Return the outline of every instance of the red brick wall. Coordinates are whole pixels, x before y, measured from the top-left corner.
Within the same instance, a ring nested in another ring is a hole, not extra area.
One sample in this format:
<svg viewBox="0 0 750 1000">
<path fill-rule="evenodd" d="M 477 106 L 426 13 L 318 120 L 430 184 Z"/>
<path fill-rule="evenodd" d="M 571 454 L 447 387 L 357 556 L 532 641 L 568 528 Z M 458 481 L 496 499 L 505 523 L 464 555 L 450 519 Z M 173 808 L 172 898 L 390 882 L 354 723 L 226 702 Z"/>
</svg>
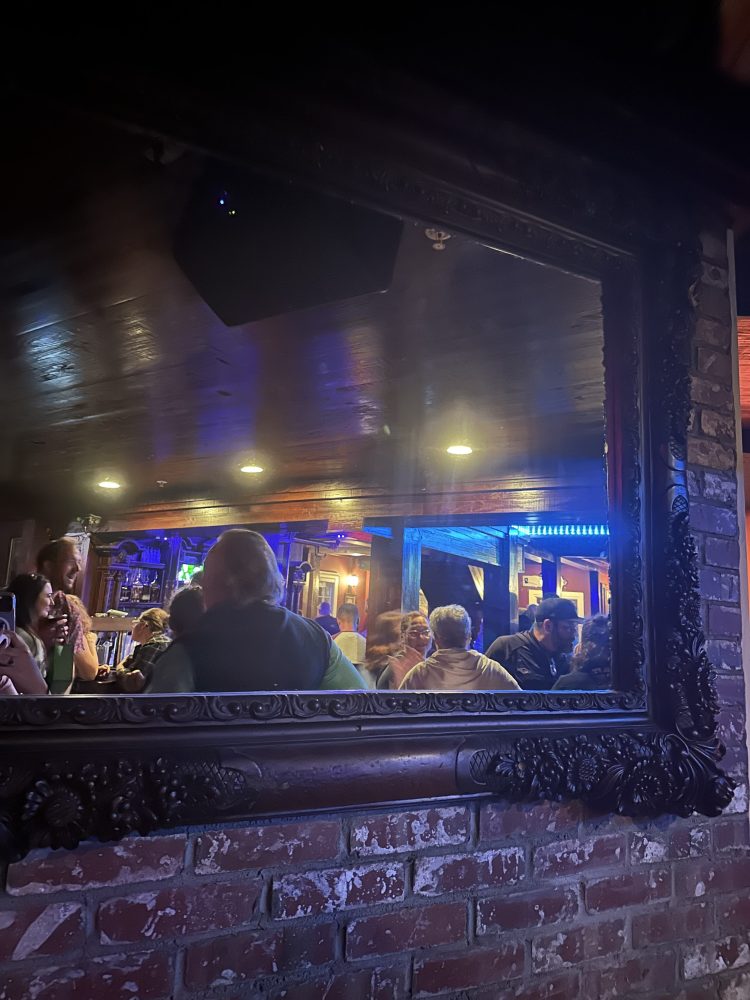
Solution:
<svg viewBox="0 0 750 1000">
<path fill-rule="evenodd" d="M 729 315 L 725 255 L 720 240 L 707 238 L 694 358 L 694 412 L 689 454 L 689 483 L 709 652 L 717 668 L 722 705 L 721 734 L 728 746 L 727 765 L 740 784 L 730 814 L 714 820 L 665 818 L 651 823 L 586 815 L 577 805 L 520 807 L 490 804 L 273 823 L 226 830 L 198 830 L 64 852 L 38 852 L 8 869 L 5 893 L 0 894 L 0 1000 L 140 1000 L 259 997 L 271 1000 L 397 1000 L 404 997 L 459 997 L 463 1000 L 603 1000 L 630 996 L 642 1000 L 744 1000 L 750 996 L 750 873 L 735 463 Z"/>
<path fill-rule="evenodd" d="M 102 997 L 113 1000 L 179 997 L 238 997 L 255 986 L 264 997 L 300 1000 L 448 996 L 460 990 L 487 1000 L 639 997 L 738 998 L 750 995 L 750 858 L 747 817 L 734 814 L 718 820 L 666 820 L 651 824 L 585 815 L 577 805 L 508 806 L 487 804 L 273 824 L 127 840 L 118 845 L 87 845 L 74 852 L 38 852 L 9 868 L 0 913 L 3 1000 Z"/>
</svg>

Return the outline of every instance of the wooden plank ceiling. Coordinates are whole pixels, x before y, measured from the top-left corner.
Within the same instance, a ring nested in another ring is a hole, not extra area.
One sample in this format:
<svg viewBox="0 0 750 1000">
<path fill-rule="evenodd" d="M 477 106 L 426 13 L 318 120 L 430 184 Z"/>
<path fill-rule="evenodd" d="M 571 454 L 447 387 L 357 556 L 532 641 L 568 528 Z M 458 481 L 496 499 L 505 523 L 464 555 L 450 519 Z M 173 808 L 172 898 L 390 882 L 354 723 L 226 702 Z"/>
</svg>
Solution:
<svg viewBox="0 0 750 1000">
<path fill-rule="evenodd" d="M 173 228 L 200 163 L 196 155 L 184 152 L 166 165 L 153 163 L 145 139 L 66 117 L 29 120 L 9 112 L 4 170 L 6 191 L 0 252 L 0 382 L 6 423 L 1 445 L 3 491 L 18 503 L 74 503 L 89 511 L 106 502 L 92 487 L 107 472 L 121 478 L 128 489 L 114 503 L 138 504 L 163 497 L 227 496 L 303 483 L 366 484 L 414 494 L 463 481 L 491 481 L 516 489 L 532 482 L 590 478 L 596 492 L 602 490 L 603 397 L 601 304 L 598 284 L 454 237 L 443 252 L 435 251 L 420 225 L 407 222 L 390 291 L 230 329 L 222 325 L 176 266 L 171 251 Z M 268 470 L 261 483 L 239 482 L 238 463 L 256 455 Z M 445 445 L 466 437 L 476 453 L 460 465 L 445 455 Z"/>
</svg>

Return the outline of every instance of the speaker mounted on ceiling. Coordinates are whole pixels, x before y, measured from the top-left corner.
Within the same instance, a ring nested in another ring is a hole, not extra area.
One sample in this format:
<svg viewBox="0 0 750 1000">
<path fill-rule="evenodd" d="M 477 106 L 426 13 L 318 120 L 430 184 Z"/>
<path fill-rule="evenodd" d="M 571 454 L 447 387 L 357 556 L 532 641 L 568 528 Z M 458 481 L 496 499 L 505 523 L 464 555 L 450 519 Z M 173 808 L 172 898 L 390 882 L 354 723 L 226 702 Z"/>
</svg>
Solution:
<svg viewBox="0 0 750 1000">
<path fill-rule="evenodd" d="M 176 232 L 174 257 L 205 302 L 229 326 L 248 323 L 298 310 L 387 290 L 391 283 L 402 230 L 402 220 L 291 182 L 267 177 L 228 164 L 211 161 L 194 186 Z"/>
</svg>

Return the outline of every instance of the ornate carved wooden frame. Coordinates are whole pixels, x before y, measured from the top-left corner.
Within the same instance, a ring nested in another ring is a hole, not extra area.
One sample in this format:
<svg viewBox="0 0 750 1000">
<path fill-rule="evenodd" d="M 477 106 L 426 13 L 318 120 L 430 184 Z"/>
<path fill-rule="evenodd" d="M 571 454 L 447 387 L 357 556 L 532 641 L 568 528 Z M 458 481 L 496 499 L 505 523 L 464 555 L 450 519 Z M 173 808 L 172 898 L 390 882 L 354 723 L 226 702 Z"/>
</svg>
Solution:
<svg viewBox="0 0 750 1000">
<path fill-rule="evenodd" d="M 694 316 L 689 292 L 697 274 L 696 227 L 665 198 L 651 205 L 642 191 L 495 121 L 492 132 L 477 109 L 464 109 L 460 132 L 436 144 L 429 128 L 368 126 L 369 154 L 361 135 L 344 141 L 323 137 L 327 126 L 310 124 L 286 132 L 257 112 L 238 130 L 232 113 L 207 125 L 209 109 L 195 96 L 167 95 L 155 118 L 145 102 L 128 103 L 128 95 L 109 87 L 106 108 L 135 127 L 166 134 L 277 170 L 286 170 L 362 201 L 597 278 L 603 287 L 617 692 L 468 694 L 390 692 L 216 696 L 21 698 L 0 700 L 0 845 L 8 858 L 37 845 L 70 846 L 87 837 L 111 839 L 179 824 L 237 820 L 245 817 L 490 794 L 515 799 L 578 797 L 602 809 L 629 814 L 716 814 L 730 801 L 733 785 L 717 766 L 724 752 L 716 737 L 717 701 L 700 622 L 695 552 L 689 530 L 685 463 L 689 407 L 689 356 Z M 95 111 L 95 99 L 88 91 L 84 103 Z"/>
</svg>

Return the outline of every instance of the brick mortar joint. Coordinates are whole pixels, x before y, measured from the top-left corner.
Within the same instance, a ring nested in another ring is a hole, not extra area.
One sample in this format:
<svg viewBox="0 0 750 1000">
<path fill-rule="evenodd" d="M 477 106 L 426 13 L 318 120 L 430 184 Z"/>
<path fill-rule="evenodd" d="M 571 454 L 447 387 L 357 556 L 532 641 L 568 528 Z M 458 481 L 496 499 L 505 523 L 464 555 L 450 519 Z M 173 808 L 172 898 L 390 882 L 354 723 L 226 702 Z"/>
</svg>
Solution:
<svg viewBox="0 0 750 1000">
<path fill-rule="evenodd" d="M 697 443 L 706 442 L 716 444 L 728 450 L 727 442 L 736 443 L 733 432 L 731 436 L 719 437 L 708 434 L 697 427 L 689 433 L 688 443 L 693 442 Z M 699 469 L 705 472 L 718 475 L 727 473 L 731 470 L 717 468 L 713 466 L 696 464 L 695 462 L 689 462 L 686 467 L 690 470 L 695 469 Z M 732 418 L 730 412 L 724 413 L 718 412 L 711 410 L 712 415 L 731 420 Z"/>
<path fill-rule="evenodd" d="M 572 843 L 605 837 L 621 837 L 628 845 L 632 836 L 640 833 L 635 827 L 625 831 L 589 830 L 577 831 L 573 828 L 570 832 L 551 832 L 521 844 L 517 837 L 487 837 L 478 844 L 443 845 L 385 856 L 373 856 L 301 862 L 293 866 L 279 864 L 271 867 L 221 871 L 204 875 L 187 872 L 178 873 L 163 880 L 107 886 L 64 888 L 55 891 L 5 896 L 3 910 L 15 911 L 62 902 L 77 903 L 95 907 L 102 903 L 145 894 L 157 894 L 178 889 L 197 889 L 207 886 L 224 888 L 242 886 L 252 879 L 262 882 L 323 872 L 354 869 L 374 870 L 395 865 L 407 866 L 417 862 L 429 860 L 472 858 L 485 853 L 497 853 L 510 850 L 519 852 L 522 859 L 530 860 L 536 850 L 560 843 Z M 692 830 L 705 819 L 683 821 L 670 829 L 670 835 L 682 830 Z M 593 870 L 593 878 L 600 878 L 599 871 L 606 874 L 608 863 L 604 861 Z M 723 600 L 720 605 L 734 611 L 738 606 L 737 602 Z M 716 640 L 738 644 L 730 636 Z M 538 873 L 543 880 L 554 876 Z M 726 676 L 736 676 L 736 671 L 729 671 Z M 524 879 L 532 882 L 532 877 L 525 874 Z M 645 867 L 636 863 L 639 871 Z"/>
<path fill-rule="evenodd" d="M 699 429 L 696 429 L 690 432 L 689 441 L 702 442 L 710 442 L 728 448 L 728 443 L 734 444 L 736 441 L 733 431 L 721 436 L 712 435 Z M 690 463 L 688 469 L 699 468 L 712 473 L 726 472 L 727 470 L 716 469 L 710 466 L 696 466 L 695 463 Z M 731 421 L 732 419 L 729 413 L 724 414 L 711 410 L 711 414 L 724 419 Z"/>
<path fill-rule="evenodd" d="M 425 909 L 447 903 L 459 903 L 464 906 L 528 895 L 541 891 L 568 888 L 576 888 L 579 910 L 575 920 L 575 927 L 596 924 L 611 917 L 620 909 L 631 915 L 637 911 L 647 913 L 671 901 L 687 905 L 698 900 L 709 899 L 723 901 L 741 896 L 741 890 L 732 888 L 722 891 L 711 890 L 711 897 L 687 895 L 679 899 L 673 894 L 650 901 L 640 901 L 589 914 L 581 904 L 581 887 L 587 884 L 579 877 L 567 883 L 534 881 L 520 882 L 513 886 L 493 890 L 491 886 L 468 893 L 464 889 L 432 896 L 414 896 L 377 905 L 367 904 L 349 908 L 342 908 L 330 914 L 319 913 L 302 918 L 274 919 L 265 914 L 255 914 L 239 927 L 213 929 L 169 937 L 153 939 L 148 945 L 188 944 L 220 938 L 232 938 L 236 933 L 255 932 L 272 934 L 285 930 L 308 930 L 318 926 L 350 923 L 365 918 Z M 111 954 L 123 949 L 136 950 L 143 948 L 143 941 L 125 942 L 102 945 L 96 933 L 88 940 L 96 945 L 96 953 Z M 684 859 L 668 864 L 639 867 L 638 873 L 646 876 L 651 870 L 684 869 L 692 861 L 712 861 L 708 857 L 692 859 Z M 617 877 L 613 868 L 608 876 L 592 880 L 596 882 Z M 731 867 L 732 859 L 723 857 L 719 860 L 726 867 Z M 543 933 L 545 928 L 529 929 Z"/>
<path fill-rule="evenodd" d="M 691 359 L 688 368 L 688 376 L 710 381 L 730 390 L 733 388 L 733 381 L 731 376 L 717 374 L 714 372 L 707 372 L 700 364 L 694 360 L 696 355 L 691 353 Z M 722 358 L 730 358 L 731 356 L 729 352 L 724 351 L 712 344 L 707 346 L 701 346 L 699 350 L 709 354 L 714 354 Z M 698 400 L 691 398 L 691 404 L 701 405 L 705 405 Z"/>
<path fill-rule="evenodd" d="M 704 310 L 698 305 L 695 311 L 696 323 L 694 341 L 700 343 L 706 343 L 712 349 L 722 353 L 729 353 L 730 347 L 729 337 L 725 337 L 723 342 L 719 343 L 711 339 L 704 339 L 701 335 L 700 324 L 710 324 L 717 328 L 725 327 L 730 321 L 729 315 L 725 318 L 718 317 L 711 313 Z M 702 287 L 715 288 L 720 286 L 714 284 L 701 282 Z"/>
<path fill-rule="evenodd" d="M 361 968 L 370 969 L 384 966 L 404 970 L 406 966 L 406 953 L 390 953 L 347 962 L 333 960 L 311 968 L 290 969 L 288 973 L 258 977 L 258 982 L 268 983 L 305 981 L 302 977 L 320 979 L 327 970 L 330 974 L 351 972 Z M 623 963 L 635 959 L 641 961 L 645 952 L 647 956 L 659 954 L 658 948 L 634 950 L 625 943 L 614 953 Z M 611 957 L 595 957 L 580 962 L 577 968 L 568 969 L 571 975 L 577 975 L 579 970 L 584 973 L 605 969 Z M 546 970 L 534 973 L 533 969 L 526 967 L 523 980 L 532 983 L 549 979 L 554 970 Z M 522 936 L 508 934 L 502 936 L 502 943 L 531 945 L 527 934 Z M 422 957 L 439 959 L 440 953 L 425 951 L 410 951 L 410 962 Z M 451 955 L 488 949 L 490 944 L 449 950 Z M 669 951 L 679 955 L 678 949 L 682 948 L 686 942 L 669 942 Z M 155 948 L 145 949 L 141 944 L 132 950 L 142 953 L 159 951 Z M 176 959 L 172 971 L 176 973 L 179 952 L 169 952 Z M 18 972 L 21 968 L 21 963 L 14 963 L 12 969 Z M 710 945 L 714 939 L 709 939 L 703 943 Z M 726 935 L 721 935 L 715 940 L 720 940 Z M 728 974 L 737 971 L 728 969 Z M 606 924 L 613 921 L 599 921 Z M 38 967 L 38 960 L 33 967 Z"/>
<path fill-rule="evenodd" d="M 714 350 L 717 354 L 730 355 L 730 346 L 728 343 L 724 344 L 719 344 L 707 337 L 703 336 L 697 331 L 693 342 L 698 346 Z M 699 318 L 706 321 L 714 322 L 720 324 L 721 321 L 716 320 L 712 317 L 701 315 Z"/>
<path fill-rule="evenodd" d="M 348 963 L 329 962 L 306 969 L 292 969 L 287 972 L 271 973 L 254 977 L 252 982 L 247 981 L 236 984 L 224 983 L 214 989 L 234 986 L 242 990 L 253 989 L 260 989 L 260 994 L 253 992 L 252 997 L 265 996 L 270 990 L 307 984 L 310 980 L 323 980 L 327 977 L 330 981 L 337 975 L 350 973 L 362 970 L 377 970 L 384 967 L 402 974 L 409 990 L 411 982 L 410 967 L 411 959 L 405 955 L 392 955 L 390 963 L 385 955 L 377 963 L 372 959 L 367 960 L 364 965 L 356 967 Z M 202 987 L 198 993 L 195 988 L 178 994 L 180 998 L 200 1000 L 207 995 Z M 210 997 L 230 997 L 238 994 L 223 992 L 211 992 Z M 403 997 L 411 998 L 411 992 L 407 991 Z M 252 996 L 245 992 L 237 996 Z"/>
<path fill-rule="evenodd" d="M 704 540 L 709 538 L 713 540 L 717 540 L 727 542 L 737 542 L 736 536 L 728 534 L 722 534 L 714 532 L 709 532 L 704 530 L 691 528 L 692 535 L 699 535 Z M 719 567 L 729 571 L 738 572 L 738 567 Z M 701 566 L 709 567 L 712 565 L 701 561 Z"/>
<path fill-rule="evenodd" d="M 15 894 L 5 893 L 0 896 L 0 900 L 9 900 L 18 901 L 21 906 L 26 905 L 41 904 L 45 902 L 80 902 L 85 896 L 94 907 L 106 901 L 125 899 L 129 897 L 148 894 L 156 894 L 177 889 L 199 888 L 205 886 L 241 885 L 250 878 L 261 880 L 264 876 L 264 870 L 251 869 L 240 871 L 229 871 L 200 876 L 192 872 L 181 872 L 164 879 L 107 886 L 82 886 L 76 889 L 68 887 L 51 891 Z"/>
</svg>

